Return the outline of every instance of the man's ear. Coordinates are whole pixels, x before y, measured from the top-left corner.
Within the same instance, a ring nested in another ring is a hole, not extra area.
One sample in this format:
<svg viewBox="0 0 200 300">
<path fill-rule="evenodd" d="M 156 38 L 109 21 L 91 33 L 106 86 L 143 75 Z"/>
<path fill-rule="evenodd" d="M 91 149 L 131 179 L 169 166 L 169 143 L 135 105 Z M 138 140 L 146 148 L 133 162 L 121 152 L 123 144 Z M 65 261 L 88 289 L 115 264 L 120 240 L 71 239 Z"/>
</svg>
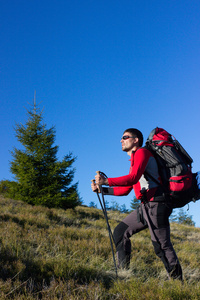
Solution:
<svg viewBox="0 0 200 300">
<path fill-rule="evenodd" d="M 134 138 L 136 142 L 139 142 L 139 139 L 140 138 L 136 137 Z"/>
<path fill-rule="evenodd" d="M 137 137 L 135 137 L 135 142 L 139 144 L 139 138 Z"/>
</svg>

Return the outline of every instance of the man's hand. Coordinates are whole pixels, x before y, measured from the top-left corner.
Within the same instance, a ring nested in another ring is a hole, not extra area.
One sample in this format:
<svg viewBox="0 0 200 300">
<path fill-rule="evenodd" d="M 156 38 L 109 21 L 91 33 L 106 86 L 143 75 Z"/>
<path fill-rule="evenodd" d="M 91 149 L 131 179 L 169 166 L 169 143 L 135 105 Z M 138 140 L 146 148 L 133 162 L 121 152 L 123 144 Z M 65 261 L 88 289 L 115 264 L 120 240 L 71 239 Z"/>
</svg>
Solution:
<svg viewBox="0 0 200 300">
<path fill-rule="evenodd" d="M 93 192 L 97 192 L 100 193 L 100 190 L 99 185 L 96 184 L 94 179 L 90 181 L 93 183 L 91 183 L 91 187 Z"/>
<path fill-rule="evenodd" d="M 107 178 L 106 178 L 102 175 L 101 175 L 99 171 L 97 171 L 97 175 L 95 176 L 95 180 L 97 185 L 109 185 Z"/>
</svg>

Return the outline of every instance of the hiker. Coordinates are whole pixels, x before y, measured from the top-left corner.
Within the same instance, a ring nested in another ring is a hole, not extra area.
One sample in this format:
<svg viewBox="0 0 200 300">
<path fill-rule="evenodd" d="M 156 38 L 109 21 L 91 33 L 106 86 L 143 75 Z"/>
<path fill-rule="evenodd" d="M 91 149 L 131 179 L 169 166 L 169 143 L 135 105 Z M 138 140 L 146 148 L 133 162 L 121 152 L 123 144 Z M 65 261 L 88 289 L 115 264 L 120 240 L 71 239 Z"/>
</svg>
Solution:
<svg viewBox="0 0 200 300">
<path fill-rule="evenodd" d="M 169 217 L 172 212 L 172 205 L 164 191 L 162 185 L 156 182 L 160 182 L 157 164 L 155 159 L 149 150 L 142 148 L 143 140 L 143 135 L 138 129 L 130 128 L 125 130 L 121 139 L 122 150 L 129 155 L 131 164 L 129 174 L 124 176 L 112 178 L 107 178 L 100 173 L 95 176 L 95 181 L 92 182 L 91 187 L 94 192 L 100 192 L 99 185 L 106 185 L 110 187 L 102 187 L 104 195 L 110 195 L 121 196 L 128 195 L 133 188 L 136 198 L 142 202 L 137 209 L 132 212 L 122 221 L 118 224 L 114 230 L 113 236 L 116 247 L 118 264 L 118 268 L 128 269 L 130 264 L 131 252 L 131 244 L 130 237 L 134 234 L 149 227 L 152 242 L 156 254 L 163 262 L 168 274 L 168 278 L 178 279 L 182 280 L 182 270 L 177 256 L 170 240 L 170 230 Z M 158 181 L 152 180 L 153 177 Z"/>
</svg>

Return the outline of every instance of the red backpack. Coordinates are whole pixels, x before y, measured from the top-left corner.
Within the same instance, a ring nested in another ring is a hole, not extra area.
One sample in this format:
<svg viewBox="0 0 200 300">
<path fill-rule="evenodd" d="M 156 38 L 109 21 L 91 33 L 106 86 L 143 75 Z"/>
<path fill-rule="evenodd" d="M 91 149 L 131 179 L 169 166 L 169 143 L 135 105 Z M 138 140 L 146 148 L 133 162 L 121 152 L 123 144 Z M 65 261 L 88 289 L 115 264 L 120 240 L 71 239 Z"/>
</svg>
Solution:
<svg viewBox="0 0 200 300">
<path fill-rule="evenodd" d="M 182 207 L 191 201 L 196 191 L 196 185 L 194 182 L 197 174 L 192 174 L 192 164 L 193 160 L 186 151 L 176 139 L 169 133 L 165 130 L 157 127 L 152 130 L 146 142 L 145 146 L 154 156 L 158 164 L 159 174 L 161 178 L 162 184 L 166 193 L 168 193 L 173 201 L 174 207 Z M 156 179 L 152 178 L 152 180 L 157 181 Z"/>
</svg>

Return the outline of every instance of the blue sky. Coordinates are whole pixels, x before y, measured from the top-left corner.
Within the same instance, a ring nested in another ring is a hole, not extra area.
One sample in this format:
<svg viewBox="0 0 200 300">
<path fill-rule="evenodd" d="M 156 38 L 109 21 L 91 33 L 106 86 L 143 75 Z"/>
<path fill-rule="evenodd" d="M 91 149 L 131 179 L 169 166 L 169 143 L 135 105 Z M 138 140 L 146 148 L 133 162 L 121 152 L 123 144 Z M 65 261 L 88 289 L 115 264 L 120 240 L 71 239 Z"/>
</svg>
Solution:
<svg viewBox="0 0 200 300">
<path fill-rule="evenodd" d="M 0 55 L 0 71 L 1 115 L 0 119 L 1 143 L 0 154 L 1 160 L 0 179 L 14 179 L 9 170 L 9 162 L 12 158 L 10 152 L 14 147 L 21 147 L 15 137 L 14 127 L 16 123 L 25 123 L 27 119 L 26 110 L 33 102 L 34 94 L 36 90 L 36 101 L 44 111 L 44 120 L 48 127 L 56 126 L 56 143 L 59 147 L 58 158 L 61 159 L 71 151 L 77 159 L 74 165 L 76 168 L 75 181 L 79 181 L 79 191 L 83 201 L 87 205 L 92 201 L 97 202 L 96 195 L 90 191 L 90 180 L 94 177 L 96 170 L 101 170 L 111 177 L 126 175 L 129 170 L 129 157 L 121 151 L 120 138 L 125 128 L 136 127 L 142 131 L 145 139 L 153 128 L 157 126 L 165 128 L 178 139 L 194 159 L 193 171 L 200 171 L 200 159 L 199 155 L 200 143 L 199 133 L 200 93 L 200 2 L 196 0 L 168 1 L 147 0 L 105 1 L 33 0 L 0 0 L 0 35 L 1 40 Z M 126 197 L 107 197 L 108 202 L 117 201 L 120 205 L 125 204 L 127 209 L 134 196 L 133 192 Z M 199 227 L 200 202 L 190 204 L 189 213 Z"/>
</svg>

